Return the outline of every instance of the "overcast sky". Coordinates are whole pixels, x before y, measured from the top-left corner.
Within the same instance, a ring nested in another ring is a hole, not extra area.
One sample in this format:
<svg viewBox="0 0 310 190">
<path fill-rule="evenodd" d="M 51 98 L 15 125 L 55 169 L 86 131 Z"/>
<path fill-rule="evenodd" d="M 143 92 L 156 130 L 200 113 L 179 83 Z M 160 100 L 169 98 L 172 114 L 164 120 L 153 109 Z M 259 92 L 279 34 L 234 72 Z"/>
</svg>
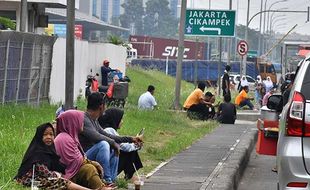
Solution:
<svg viewBox="0 0 310 190">
<path fill-rule="evenodd" d="M 273 29 L 278 32 L 285 33 L 289 31 L 295 24 L 298 24 L 297 28 L 293 31 L 298 33 L 310 35 L 310 22 L 306 23 L 307 17 L 307 13 L 274 13 L 273 17 L 274 25 Z M 285 0 L 263 0 L 263 4 L 267 1 L 267 9 L 274 3 L 274 4 L 271 9 L 273 10 L 280 9 L 298 11 L 307 11 L 307 7 L 310 6 L 310 0 L 286 0 L 286 2 L 275 3 L 279 1 L 285 1 Z M 209 2 L 211 1 L 211 9 L 229 9 L 229 0 L 191 0 L 187 0 L 187 8 L 202 9 L 209 9 Z M 236 23 L 240 24 L 245 25 L 246 21 L 247 5 L 248 0 L 232 0 L 232 9 L 237 11 Z M 250 18 L 256 13 L 260 11 L 261 0 L 250 0 Z M 255 29 L 259 30 L 259 24 L 260 18 L 258 14 L 251 23 L 249 27 Z"/>
</svg>

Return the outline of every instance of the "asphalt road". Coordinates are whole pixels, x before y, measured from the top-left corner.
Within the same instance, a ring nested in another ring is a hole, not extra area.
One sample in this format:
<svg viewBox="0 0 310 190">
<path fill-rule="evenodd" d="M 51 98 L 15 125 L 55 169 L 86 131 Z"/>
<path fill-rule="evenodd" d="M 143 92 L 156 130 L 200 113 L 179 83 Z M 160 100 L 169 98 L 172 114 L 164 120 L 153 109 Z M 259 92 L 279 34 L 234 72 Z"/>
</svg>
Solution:
<svg viewBox="0 0 310 190">
<path fill-rule="evenodd" d="M 251 157 L 247 167 L 239 184 L 238 189 L 239 190 L 276 190 L 277 188 L 277 175 L 276 173 L 271 171 L 271 169 L 275 166 L 276 162 L 276 156 L 257 155 L 255 149 L 254 149 L 251 155 Z"/>
</svg>

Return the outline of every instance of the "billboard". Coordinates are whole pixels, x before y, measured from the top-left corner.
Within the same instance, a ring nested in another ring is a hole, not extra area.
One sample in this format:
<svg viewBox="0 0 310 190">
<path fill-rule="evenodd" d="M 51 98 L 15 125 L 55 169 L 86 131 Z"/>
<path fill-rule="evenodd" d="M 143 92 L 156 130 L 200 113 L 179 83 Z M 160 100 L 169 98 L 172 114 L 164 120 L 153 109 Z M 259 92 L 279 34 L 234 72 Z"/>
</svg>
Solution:
<svg viewBox="0 0 310 190">
<path fill-rule="evenodd" d="M 53 35 L 58 35 L 56 36 L 66 38 L 66 24 L 48 24 L 48 28 L 45 28 L 45 33 L 50 36 Z M 83 26 L 81 25 L 75 25 L 75 38 L 80 40 L 82 39 L 83 31 Z"/>
<path fill-rule="evenodd" d="M 177 59 L 178 53 L 178 40 L 172 39 L 159 38 L 157 37 L 143 36 L 131 35 L 129 38 L 129 42 L 131 43 L 133 48 L 137 49 L 137 52 L 138 58 L 143 58 L 170 59 Z M 184 59 L 195 60 L 193 59 L 204 60 L 205 58 L 204 54 L 205 56 L 206 43 L 202 42 L 197 42 L 185 40 L 184 43 Z"/>
</svg>

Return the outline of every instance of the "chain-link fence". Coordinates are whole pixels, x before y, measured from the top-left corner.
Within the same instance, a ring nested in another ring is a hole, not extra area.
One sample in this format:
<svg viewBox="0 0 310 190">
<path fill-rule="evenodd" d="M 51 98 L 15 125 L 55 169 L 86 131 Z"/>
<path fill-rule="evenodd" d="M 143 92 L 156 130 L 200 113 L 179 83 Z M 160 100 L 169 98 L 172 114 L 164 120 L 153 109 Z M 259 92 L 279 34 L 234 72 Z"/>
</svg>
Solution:
<svg viewBox="0 0 310 190">
<path fill-rule="evenodd" d="M 28 33 L 23 33 L 12 31 L 0 31 L 0 102 L 5 103 L 12 102 L 16 103 L 20 102 L 40 104 L 40 101 L 48 99 L 50 81 L 51 69 L 51 63 L 53 51 L 53 46 L 55 42 L 56 38 L 52 37 Z"/>
</svg>

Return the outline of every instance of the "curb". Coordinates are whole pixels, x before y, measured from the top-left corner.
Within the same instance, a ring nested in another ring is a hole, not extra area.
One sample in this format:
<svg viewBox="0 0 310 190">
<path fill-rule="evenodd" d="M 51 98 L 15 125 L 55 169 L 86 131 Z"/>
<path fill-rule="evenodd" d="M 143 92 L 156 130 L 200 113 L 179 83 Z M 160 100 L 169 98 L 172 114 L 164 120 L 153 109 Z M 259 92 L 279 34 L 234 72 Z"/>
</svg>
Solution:
<svg viewBox="0 0 310 190">
<path fill-rule="evenodd" d="M 241 138 L 239 143 L 237 144 L 235 148 L 231 148 L 231 152 L 228 156 L 226 160 L 223 161 L 223 163 L 219 163 L 220 169 L 216 173 L 214 177 L 210 180 L 207 179 L 201 186 L 200 190 L 237 190 L 239 182 L 244 172 L 250 158 L 251 153 L 255 145 L 257 138 L 257 133 L 258 131 L 254 128 L 249 128 L 245 135 Z"/>
</svg>

